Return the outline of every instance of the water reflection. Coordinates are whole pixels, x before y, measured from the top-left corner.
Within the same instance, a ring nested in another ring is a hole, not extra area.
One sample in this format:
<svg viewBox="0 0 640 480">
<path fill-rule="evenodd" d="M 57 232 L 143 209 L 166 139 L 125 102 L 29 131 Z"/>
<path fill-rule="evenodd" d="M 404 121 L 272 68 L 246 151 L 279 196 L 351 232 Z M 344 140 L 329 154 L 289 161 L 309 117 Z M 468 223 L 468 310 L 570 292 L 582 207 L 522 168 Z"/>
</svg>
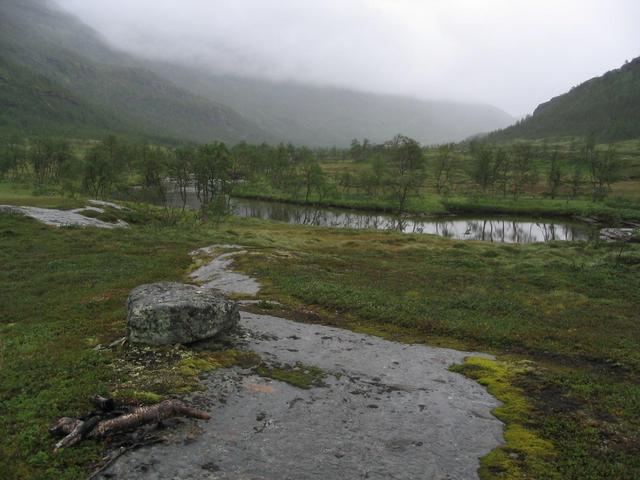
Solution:
<svg viewBox="0 0 640 480">
<path fill-rule="evenodd" d="M 496 217 L 492 218 L 473 218 L 447 217 L 427 220 L 408 217 L 399 217 L 392 215 L 335 209 L 301 206 L 283 203 L 234 198 L 230 201 L 233 213 L 238 216 L 278 221 L 296 224 L 358 229 L 396 230 L 408 233 L 432 234 L 456 239 L 479 240 L 500 243 L 532 243 L 536 242 L 588 240 L 592 233 L 588 226 L 579 223 L 561 222 L 554 220 L 534 220 L 523 218 Z M 192 208 L 199 208 L 199 203 L 195 194 L 189 194 L 187 204 Z M 170 195 L 170 204 L 182 206 L 178 196 Z"/>
</svg>

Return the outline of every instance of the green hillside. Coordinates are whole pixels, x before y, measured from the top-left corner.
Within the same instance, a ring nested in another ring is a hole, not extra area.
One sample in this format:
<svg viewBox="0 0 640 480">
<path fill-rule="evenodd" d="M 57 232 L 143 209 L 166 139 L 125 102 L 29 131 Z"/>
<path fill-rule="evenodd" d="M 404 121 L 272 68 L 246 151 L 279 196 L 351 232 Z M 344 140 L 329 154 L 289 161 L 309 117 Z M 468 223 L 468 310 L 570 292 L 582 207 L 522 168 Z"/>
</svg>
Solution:
<svg viewBox="0 0 640 480">
<path fill-rule="evenodd" d="M 36 74 L 30 70 L 12 63 L 0 56 L 0 132 L 4 135 L 32 135 L 44 133 L 68 137 L 95 136 L 107 131 L 124 133 L 124 125 L 114 117 L 97 109 L 45 77 Z"/>
<path fill-rule="evenodd" d="M 504 130 L 495 133 L 491 136 L 497 139 L 585 136 L 594 132 L 600 140 L 607 141 L 623 140 L 640 137 L 640 56 L 620 68 L 585 82 L 566 93 L 538 106 L 531 116 Z"/>
<path fill-rule="evenodd" d="M 13 108 L 10 123 L 0 123 L 0 128 L 13 129 L 21 127 L 25 133 L 47 132 L 74 129 L 81 118 L 82 131 L 117 131 L 138 132 L 154 138 L 176 139 L 198 141 L 223 140 L 233 142 L 242 140 L 255 141 L 268 139 L 268 135 L 230 108 L 189 92 L 145 69 L 136 66 L 135 59 L 109 48 L 96 33 L 72 17 L 58 10 L 45 0 L 4 0 L 0 6 L 0 43 L 4 57 L 3 66 L 4 75 L 11 78 L 28 77 L 39 85 L 46 81 L 49 91 L 58 92 L 67 100 L 66 104 L 42 110 L 38 106 L 43 101 L 37 85 L 21 88 L 12 88 L 10 92 L 3 93 L 3 101 L 30 108 Z M 73 107 L 67 101 L 74 98 Z"/>
</svg>

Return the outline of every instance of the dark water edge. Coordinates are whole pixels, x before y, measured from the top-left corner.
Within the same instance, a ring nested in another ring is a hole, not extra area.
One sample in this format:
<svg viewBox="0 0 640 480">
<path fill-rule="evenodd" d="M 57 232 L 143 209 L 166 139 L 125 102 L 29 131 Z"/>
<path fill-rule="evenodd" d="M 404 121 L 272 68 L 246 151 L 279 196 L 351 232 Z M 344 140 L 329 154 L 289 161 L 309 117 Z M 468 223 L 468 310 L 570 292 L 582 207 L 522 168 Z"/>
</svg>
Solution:
<svg viewBox="0 0 640 480">
<path fill-rule="evenodd" d="M 336 208 L 318 207 L 281 202 L 232 197 L 230 201 L 231 212 L 235 216 L 282 222 L 293 224 L 318 226 L 336 228 L 391 230 L 407 233 L 430 234 L 461 240 L 477 240 L 498 243 L 532 243 L 556 241 L 586 241 L 596 237 L 597 230 L 585 223 L 549 217 L 534 218 L 523 216 L 452 216 L 424 218 Z M 201 204 L 195 192 L 188 192 L 186 207 L 199 210 Z M 178 193 L 170 191 L 167 195 L 168 206 L 182 207 L 182 201 Z"/>
</svg>

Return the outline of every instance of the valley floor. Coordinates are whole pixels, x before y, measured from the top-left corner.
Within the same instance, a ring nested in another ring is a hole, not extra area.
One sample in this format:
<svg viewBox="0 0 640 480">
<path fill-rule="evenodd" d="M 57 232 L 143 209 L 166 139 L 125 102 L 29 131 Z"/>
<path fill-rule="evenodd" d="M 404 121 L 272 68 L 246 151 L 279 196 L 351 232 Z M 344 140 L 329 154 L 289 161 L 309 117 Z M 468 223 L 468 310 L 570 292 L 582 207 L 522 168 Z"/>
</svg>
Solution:
<svg viewBox="0 0 640 480">
<path fill-rule="evenodd" d="M 0 307 L 1 311 L 0 430 L 0 477 L 10 479 L 82 479 L 100 462 L 102 446 L 89 442 L 55 455 L 46 429 L 54 418 L 88 411 L 88 396 L 99 393 L 144 403 L 198 390 L 200 373 L 243 362 L 242 355 L 234 350 L 205 352 L 186 349 L 93 349 L 122 336 L 125 325 L 124 303 L 130 289 L 140 284 L 164 280 L 188 281 L 187 273 L 193 266 L 189 251 L 214 243 L 246 245 L 250 254 L 237 258 L 233 268 L 258 278 L 263 285 L 254 312 L 344 328 L 399 341 L 494 353 L 498 361 L 471 359 L 454 370 L 478 381 L 504 403 L 493 413 L 506 424 L 505 444 L 481 459 L 481 478 L 633 479 L 640 477 L 640 358 L 637 347 L 640 330 L 637 313 L 640 306 L 640 247 L 571 242 L 527 245 L 501 245 L 386 232 L 335 230 L 231 218 L 219 224 L 199 222 L 190 215 L 174 215 L 152 207 L 137 206 L 121 216 L 132 228 L 108 230 L 70 228 L 56 229 L 19 216 L 0 214 Z M 81 203 L 61 199 L 17 196 L 1 203 L 78 207 Z"/>
</svg>

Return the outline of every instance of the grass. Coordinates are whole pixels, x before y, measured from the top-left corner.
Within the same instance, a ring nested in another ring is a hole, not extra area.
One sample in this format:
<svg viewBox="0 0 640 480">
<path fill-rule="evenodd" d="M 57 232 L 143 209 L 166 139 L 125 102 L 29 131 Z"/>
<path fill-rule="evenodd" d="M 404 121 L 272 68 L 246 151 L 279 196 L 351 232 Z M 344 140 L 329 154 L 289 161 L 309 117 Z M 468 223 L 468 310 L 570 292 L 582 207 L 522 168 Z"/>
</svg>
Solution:
<svg viewBox="0 0 640 480">
<path fill-rule="evenodd" d="M 302 389 L 308 389 L 315 387 L 323 386 L 326 373 L 318 367 L 305 365 L 300 363 L 291 366 L 286 365 L 282 366 L 259 365 L 255 372 L 260 376 L 285 382 Z"/>
<path fill-rule="evenodd" d="M 640 335 L 640 326 L 635 320 L 635 309 L 638 305 L 640 260 L 637 247 L 631 247 L 618 258 L 616 250 L 611 246 L 577 242 L 527 245 L 494 245 L 478 242 L 459 242 L 438 238 L 377 232 L 337 232 L 315 229 L 311 239 L 304 230 L 299 230 L 308 243 L 284 262 L 266 253 L 261 260 L 255 255 L 246 260 L 248 271 L 271 282 L 278 290 L 286 292 L 307 304 L 320 306 L 338 312 L 347 312 L 371 323 L 416 329 L 427 334 L 467 341 L 497 349 L 540 354 L 549 351 L 576 359 L 598 358 L 603 361 L 639 367 L 640 355 L 633 347 L 633 335 Z"/>
<path fill-rule="evenodd" d="M 57 208 L 67 210 L 86 206 L 83 200 L 79 198 L 66 197 L 61 195 L 35 195 L 33 187 L 25 185 L 18 185 L 0 181 L 0 205 L 12 205 Z"/>
<path fill-rule="evenodd" d="M 125 214 L 136 221 L 129 230 L 55 229 L 18 216 L 0 215 L 0 365 L 0 479 L 82 479 L 100 457 L 100 446 L 90 442 L 55 456 L 46 429 L 56 416 L 81 414 L 90 408 L 87 399 L 92 394 L 113 394 L 140 402 L 151 402 L 198 387 L 197 376 L 204 371 L 236 363 L 251 365 L 258 361 L 232 350 L 198 351 L 183 348 L 92 350 L 97 344 L 106 344 L 123 334 L 125 322 L 124 302 L 131 288 L 145 282 L 184 279 L 192 261 L 187 252 L 213 243 L 242 244 L 251 249 L 253 255 L 237 259 L 236 267 L 260 278 L 264 285 L 261 308 L 270 300 L 269 312 L 302 320 L 327 323 L 400 340 L 491 352 L 499 356 L 498 362 L 470 359 L 457 370 L 485 384 L 506 405 L 495 413 L 507 423 L 506 444 L 482 460 L 482 478 L 640 479 L 640 355 L 636 346 L 640 333 L 637 312 L 640 305 L 640 246 L 631 245 L 621 253 L 612 245 L 562 242 L 532 245 L 501 245 L 386 232 L 335 230 L 265 222 L 253 219 L 231 219 L 215 227 L 188 219 L 168 219 L 157 209 L 144 207 Z M 302 385 L 309 381 L 308 366 L 298 370 L 277 366 L 263 373 Z M 57 206 L 59 198 L 15 196 L 14 203 Z M 301 372 L 304 382 L 291 372 Z"/>
<path fill-rule="evenodd" d="M 633 183 L 633 188 L 627 184 L 621 184 L 615 191 L 620 193 L 625 192 L 627 198 L 611 198 L 599 203 L 583 198 L 574 199 L 562 198 L 554 199 L 529 196 L 515 200 L 510 197 L 504 198 L 500 196 L 483 196 L 483 194 L 446 196 L 428 193 L 410 199 L 405 209 L 406 213 L 416 215 L 474 214 L 485 215 L 503 214 L 510 215 L 569 217 L 594 217 L 606 223 L 615 223 L 620 221 L 640 219 L 640 204 L 632 192 L 636 188 L 640 189 L 640 184 Z M 398 209 L 396 205 L 391 199 L 371 198 L 356 194 L 338 194 L 320 199 L 314 193 L 307 202 L 289 194 L 275 191 L 266 192 L 243 187 L 234 192 L 235 196 L 260 200 L 273 201 L 304 205 L 319 205 L 329 208 L 333 207 L 373 211 L 394 212 Z"/>
<path fill-rule="evenodd" d="M 583 199 L 556 199 L 533 197 L 525 197 L 518 200 L 486 197 L 451 197 L 444 201 L 447 210 L 452 213 L 497 214 L 515 214 L 539 216 L 580 217 L 595 217 L 607 223 L 616 223 L 622 220 L 640 220 L 640 204 L 633 200 L 618 198 L 608 199 L 602 202 L 595 202 Z"/>
</svg>

